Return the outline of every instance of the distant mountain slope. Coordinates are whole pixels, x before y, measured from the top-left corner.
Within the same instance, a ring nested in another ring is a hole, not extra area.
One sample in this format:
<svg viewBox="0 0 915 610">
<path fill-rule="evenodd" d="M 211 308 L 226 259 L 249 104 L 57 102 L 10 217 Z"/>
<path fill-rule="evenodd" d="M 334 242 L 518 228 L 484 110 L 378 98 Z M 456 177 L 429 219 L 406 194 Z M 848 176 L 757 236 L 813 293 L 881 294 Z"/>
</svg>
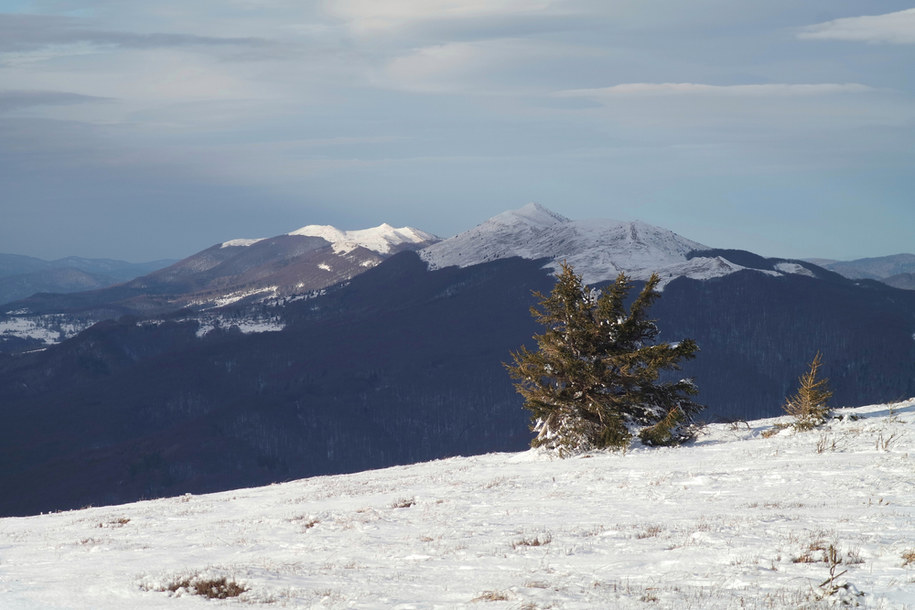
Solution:
<svg viewBox="0 0 915 610">
<path fill-rule="evenodd" d="M 39 292 L 68 293 L 100 288 L 127 281 L 172 264 L 173 260 L 164 260 L 141 263 L 133 263 L 109 259 L 90 259 L 78 257 L 71 257 L 50 261 L 25 256 L 9 254 L 0 254 L 0 305 L 22 299 Z"/>
<path fill-rule="evenodd" d="M 223 326 L 198 339 L 196 321 L 149 324 L 126 319 L 101 323 L 69 340 L 40 352 L 0 357 L 0 464 L 0 488 L 18 490 L 15 496 L 0 496 L 0 514 L 172 494 L 234 487 L 314 474 L 348 472 L 451 455 L 523 448 L 528 443 L 527 419 L 501 366 L 509 347 L 516 347 L 536 329 L 528 313 L 531 289 L 547 290 L 552 282 L 539 263 L 514 259 L 492 262 L 484 268 L 448 269 L 430 273 L 414 253 L 404 251 L 321 297 L 295 301 L 281 308 L 286 328 L 280 332 L 244 335 Z"/>
<path fill-rule="evenodd" d="M 570 220 L 532 202 L 520 209 L 504 212 L 465 232 L 427 247 L 421 251 L 421 257 L 434 269 L 450 266 L 467 266 L 514 256 L 530 259 L 547 258 L 551 269 L 558 269 L 560 262 L 566 261 L 590 284 L 613 280 L 621 271 L 635 279 L 645 280 L 654 272 L 662 277 L 662 286 L 675 278 L 707 279 L 731 274 L 746 268 L 712 252 L 708 247 L 680 236 L 671 231 L 641 222 L 621 222 L 609 220 Z M 770 269 L 765 272 L 777 275 L 806 271 L 788 267 Z"/>
<path fill-rule="evenodd" d="M 764 257 L 738 250 L 691 250 L 679 238 L 635 224 L 635 234 L 601 229 L 599 240 L 536 207 L 507 213 L 459 249 L 450 241 L 448 254 L 525 253 L 543 258 L 511 256 L 477 264 L 453 264 L 443 255 L 430 270 L 429 251 L 400 251 L 346 281 L 315 291 L 264 300 L 256 294 L 233 300 L 218 286 L 203 304 L 161 315 L 108 320 L 45 350 L 0 357 L 0 489 L 15 489 L 17 494 L 0 495 L 0 514 L 38 511 L 259 484 L 317 474 L 339 473 L 462 454 L 521 449 L 529 442 L 528 418 L 502 364 L 540 329 L 531 318 L 532 291 L 549 292 L 556 257 L 577 255 L 567 242 L 582 243 L 592 259 L 607 260 L 609 278 L 620 269 L 650 269 L 625 262 L 629 249 L 647 262 L 669 260 L 673 267 L 711 261 L 730 272 L 709 278 L 673 277 L 652 309 L 664 341 L 695 338 L 701 351 L 678 375 L 695 377 L 708 418 L 731 420 L 776 415 L 816 351 L 822 353 L 836 406 L 915 396 L 915 294 L 868 280 L 850 280 L 809 263 Z M 208 290 L 222 279 L 263 272 L 272 281 L 287 248 L 293 248 L 312 271 L 343 257 L 363 251 L 318 237 L 301 235 L 217 246 L 163 273 L 174 283 Z M 567 240 L 554 241 L 540 228 L 558 223 Z M 243 333 L 258 321 L 274 332 Z"/>
<path fill-rule="evenodd" d="M 282 331 L 244 335 L 228 322 L 201 336 L 195 319 L 145 321 L 128 318 L 103 323 L 42 352 L 0 357 L 0 464 L 0 488 L 17 489 L 15 496 L 0 497 L 0 514 L 28 512 L 253 485 L 317 474 L 347 472 L 456 455 L 521 449 L 529 443 L 528 418 L 502 364 L 540 328 L 531 320 L 532 291 L 548 292 L 553 282 L 543 260 L 504 259 L 467 267 L 452 266 L 430 271 L 415 252 L 403 252 L 319 296 L 271 305 L 239 302 L 222 309 L 223 315 L 243 319 L 259 308 L 282 320 Z M 693 337 L 702 349 L 680 374 L 695 377 L 708 418 L 744 419 L 781 413 L 781 404 L 814 354 L 822 351 L 836 406 L 915 394 L 915 295 L 870 282 L 863 286 L 834 274 L 825 279 L 799 274 L 771 274 L 748 269 L 710 280 L 674 279 L 651 311 L 658 318 L 662 341 Z"/>
<path fill-rule="evenodd" d="M 359 231 L 344 232 L 331 227 L 310 225 L 286 235 L 262 239 L 236 239 L 215 245 L 167 267 L 119 285 L 72 294 L 37 294 L 6 305 L 6 315 L 0 314 L 0 351 L 31 349 L 56 342 L 99 321 L 129 315 L 145 317 L 166 315 L 179 310 L 202 311 L 241 301 L 260 301 L 304 294 L 350 279 L 397 252 L 420 248 L 437 240 L 435 236 L 410 228 L 395 228 L 385 224 L 378 227 Z"/>
<path fill-rule="evenodd" d="M 911 290 L 915 290 L 915 273 L 900 273 L 881 280 L 886 284 L 900 289 Z"/>
<path fill-rule="evenodd" d="M 906 254 L 908 253 L 881 257 L 859 259 L 848 261 L 840 261 L 825 259 L 809 259 L 814 263 L 852 279 L 871 279 L 878 280 L 895 287 L 910 290 L 915 289 L 915 254 Z"/>
</svg>

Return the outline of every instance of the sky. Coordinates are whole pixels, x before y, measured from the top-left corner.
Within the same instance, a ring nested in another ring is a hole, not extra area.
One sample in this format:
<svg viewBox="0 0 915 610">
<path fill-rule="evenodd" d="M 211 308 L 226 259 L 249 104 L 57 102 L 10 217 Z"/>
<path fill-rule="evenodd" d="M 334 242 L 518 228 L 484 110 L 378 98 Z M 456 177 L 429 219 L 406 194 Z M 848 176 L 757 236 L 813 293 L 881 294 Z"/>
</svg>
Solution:
<svg viewBox="0 0 915 610">
<path fill-rule="evenodd" d="M 502 211 L 534 201 L 570 218 L 640 219 L 713 247 L 747 249 L 767 256 L 851 259 L 915 251 L 915 1 L 861 0 L 512 0 L 217 0 L 130 2 L 112 0 L 0 0 L 0 251 L 51 259 L 71 255 L 139 261 L 183 257 L 228 239 L 274 236 L 311 224 L 331 224 L 343 229 L 405 224 L 448 238 Z"/>
</svg>

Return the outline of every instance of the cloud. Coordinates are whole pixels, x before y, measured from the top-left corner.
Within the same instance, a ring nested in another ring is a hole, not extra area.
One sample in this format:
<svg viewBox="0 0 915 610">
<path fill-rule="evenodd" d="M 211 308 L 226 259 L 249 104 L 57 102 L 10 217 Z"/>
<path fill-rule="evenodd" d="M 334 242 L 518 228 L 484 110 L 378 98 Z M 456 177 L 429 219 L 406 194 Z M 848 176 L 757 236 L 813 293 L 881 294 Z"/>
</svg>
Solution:
<svg viewBox="0 0 915 610">
<path fill-rule="evenodd" d="M 740 85 L 714 85 L 694 83 L 628 83 L 602 88 L 568 90 L 557 92 L 556 97 L 580 97 L 597 99 L 608 98 L 689 96 L 720 97 L 804 97 L 845 93 L 858 93 L 874 91 L 872 87 L 855 83 L 835 84 L 831 83 L 813 84 L 762 84 Z"/>
<path fill-rule="evenodd" d="M 243 37 L 218 37 L 173 33 L 136 33 L 82 28 L 82 20 L 58 16 L 23 14 L 0 14 L 0 53 L 18 53 L 35 51 L 48 47 L 87 45 L 98 47 L 112 46 L 129 49 L 142 49 L 197 46 L 264 46 L 269 43 L 263 39 Z"/>
<path fill-rule="evenodd" d="M 555 0 L 352 0 L 334 0 L 325 2 L 325 10 L 330 14 L 348 22 L 351 28 L 357 31 L 366 32 L 399 28 L 420 21 L 467 19 L 512 15 L 517 17 L 544 12 L 556 4 Z"/>
<path fill-rule="evenodd" d="M 800 39 L 823 40 L 837 40 L 873 43 L 908 44 L 915 44 L 915 8 L 880 15 L 843 18 L 808 26 L 802 29 L 798 35 Z"/>
<path fill-rule="evenodd" d="M 520 95 L 527 97 L 544 93 L 561 86 L 561 82 L 575 82 L 573 74 L 583 72 L 595 56 L 593 49 L 559 41 L 518 37 L 482 40 L 458 41 L 419 47 L 392 58 L 374 74 L 374 84 L 380 87 L 422 93 L 480 94 L 505 96 Z"/>
<path fill-rule="evenodd" d="M 109 100 L 108 98 L 58 91 L 5 90 L 0 90 L 0 112 L 5 112 L 22 108 L 37 106 L 60 105 L 67 105 Z"/>
<path fill-rule="evenodd" d="M 604 88 L 563 90 L 553 93 L 553 99 L 593 102 L 592 108 L 569 108 L 563 111 L 586 120 L 599 117 L 620 129 L 631 129 L 633 138 L 644 139 L 655 137 L 672 141 L 679 137 L 686 137 L 688 141 L 730 141 L 761 142 L 775 138 L 796 143 L 815 134 L 844 133 L 859 141 L 865 138 L 866 129 L 907 126 L 914 116 L 907 97 L 893 90 L 873 88 L 859 83 L 769 84 L 715 85 L 696 83 L 626 83 Z"/>
<path fill-rule="evenodd" d="M 495 40 L 474 42 L 455 42 L 422 48 L 393 59 L 385 66 L 380 84 L 400 89 L 421 92 L 469 91 L 482 85 L 483 75 L 497 67 L 504 68 L 530 55 L 532 50 L 520 41 Z"/>
</svg>

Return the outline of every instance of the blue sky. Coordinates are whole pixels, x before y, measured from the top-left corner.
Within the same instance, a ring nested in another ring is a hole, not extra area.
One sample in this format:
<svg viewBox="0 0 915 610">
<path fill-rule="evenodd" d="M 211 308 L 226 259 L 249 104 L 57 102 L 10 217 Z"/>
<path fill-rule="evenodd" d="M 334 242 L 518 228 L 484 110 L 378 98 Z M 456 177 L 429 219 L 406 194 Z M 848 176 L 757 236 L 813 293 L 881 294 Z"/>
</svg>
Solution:
<svg viewBox="0 0 915 610">
<path fill-rule="evenodd" d="M 532 200 L 572 218 L 641 219 L 711 246 L 749 249 L 768 256 L 854 258 L 915 251 L 915 3 L 890 1 L 624 0 L 216 0 L 133 2 L 110 0 L 0 1 L 0 251 L 50 258 L 73 255 L 141 260 L 182 257 L 226 239 L 277 235 L 311 223 L 354 229 L 381 224 L 410 225 L 447 237 Z"/>
</svg>

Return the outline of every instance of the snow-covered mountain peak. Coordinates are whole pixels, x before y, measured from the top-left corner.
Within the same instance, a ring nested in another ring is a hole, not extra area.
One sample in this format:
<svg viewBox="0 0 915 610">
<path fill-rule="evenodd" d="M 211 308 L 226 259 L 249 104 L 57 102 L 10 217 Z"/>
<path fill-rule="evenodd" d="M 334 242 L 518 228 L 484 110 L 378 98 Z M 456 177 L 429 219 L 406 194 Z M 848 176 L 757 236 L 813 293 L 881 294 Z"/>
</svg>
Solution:
<svg viewBox="0 0 915 610">
<path fill-rule="evenodd" d="M 229 240 L 220 244 L 220 248 L 239 247 L 247 247 L 255 244 L 259 242 L 264 241 L 265 238 L 248 239 L 249 238 L 241 238 Z"/>
<path fill-rule="evenodd" d="M 716 260 L 688 259 L 688 253 L 697 250 L 708 250 L 706 246 L 682 237 L 673 232 L 638 221 L 624 222 L 609 220 L 571 220 L 533 203 L 519 209 L 504 212 L 463 233 L 423 249 L 420 253 L 431 267 L 466 266 L 514 256 L 530 259 L 547 258 L 554 269 L 565 260 L 590 284 L 613 279 L 622 271 L 637 279 L 646 279 L 655 271 L 668 280 L 683 274 L 692 277 L 712 277 L 731 272 L 734 266 L 722 265 Z"/>
<path fill-rule="evenodd" d="M 560 223 L 566 223 L 571 221 L 567 218 L 554 212 L 535 202 L 531 202 L 516 210 L 511 210 L 503 212 L 493 217 L 486 222 L 490 223 L 511 226 L 519 226 L 517 225 L 540 227 L 548 227 Z"/>
<path fill-rule="evenodd" d="M 362 247 L 381 254 L 388 254 L 396 247 L 406 245 L 419 245 L 438 240 L 435 236 L 415 228 L 409 227 L 395 228 L 385 222 L 377 227 L 359 230 L 345 231 L 329 225 L 308 225 L 288 234 L 293 235 L 319 237 L 331 243 L 336 254 L 344 254 L 353 250 L 357 247 Z"/>
</svg>

